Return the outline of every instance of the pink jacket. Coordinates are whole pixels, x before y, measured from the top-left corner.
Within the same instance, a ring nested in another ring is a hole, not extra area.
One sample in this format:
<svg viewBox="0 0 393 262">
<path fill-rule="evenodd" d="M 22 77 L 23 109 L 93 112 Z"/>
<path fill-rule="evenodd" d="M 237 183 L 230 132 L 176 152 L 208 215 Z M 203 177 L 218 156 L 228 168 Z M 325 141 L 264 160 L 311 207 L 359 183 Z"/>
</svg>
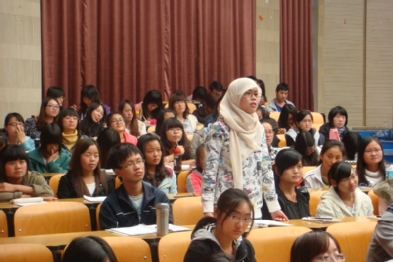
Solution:
<svg viewBox="0 0 393 262">
<path fill-rule="evenodd" d="M 126 132 L 123 132 L 124 140 L 125 138 L 124 143 L 130 143 L 136 146 L 138 141 L 137 137 L 134 136 Z"/>
</svg>

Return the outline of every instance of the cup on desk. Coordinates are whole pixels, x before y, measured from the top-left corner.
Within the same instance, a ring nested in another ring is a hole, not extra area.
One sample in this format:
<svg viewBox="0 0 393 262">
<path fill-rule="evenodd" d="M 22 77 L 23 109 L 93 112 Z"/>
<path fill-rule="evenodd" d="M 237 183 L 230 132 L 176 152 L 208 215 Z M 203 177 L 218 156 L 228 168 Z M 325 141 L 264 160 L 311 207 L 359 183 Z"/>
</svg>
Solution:
<svg viewBox="0 0 393 262">
<path fill-rule="evenodd" d="M 386 179 L 393 179 L 393 170 L 386 170 Z"/>
</svg>

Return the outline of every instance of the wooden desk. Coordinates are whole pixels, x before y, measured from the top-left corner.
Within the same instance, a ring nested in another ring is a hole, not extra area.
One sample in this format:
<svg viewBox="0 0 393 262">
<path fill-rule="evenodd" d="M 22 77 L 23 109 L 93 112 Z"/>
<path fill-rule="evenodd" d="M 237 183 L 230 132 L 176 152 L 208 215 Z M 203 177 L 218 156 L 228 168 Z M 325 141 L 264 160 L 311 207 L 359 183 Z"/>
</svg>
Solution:
<svg viewBox="0 0 393 262">
<path fill-rule="evenodd" d="M 375 219 L 367 217 L 347 217 L 343 218 L 335 218 L 337 219 L 341 221 L 342 222 L 321 222 L 307 221 L 299 219 L 291 220 L 287 221 L 286 223 L 296 226 L 306 227 L 311 229 L 315 231 L 322 230 L 326 230 L 327 227 L 334 224 L 339 223 L 352 222 L 356 222 L 363 221 L 361 222 L 368 221 L 376 221 Z"/>
</svg>

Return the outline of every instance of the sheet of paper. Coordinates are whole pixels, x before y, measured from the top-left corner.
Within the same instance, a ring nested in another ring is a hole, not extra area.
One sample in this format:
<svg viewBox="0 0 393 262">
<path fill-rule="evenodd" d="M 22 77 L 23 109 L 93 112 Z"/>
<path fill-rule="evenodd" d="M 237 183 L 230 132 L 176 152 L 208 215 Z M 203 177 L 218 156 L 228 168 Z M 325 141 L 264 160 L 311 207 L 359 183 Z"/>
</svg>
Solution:
<svg viewBox="0 0 393 262">
<path fill-rule="evenodd" d="M 91 202 L 103 202 L 106 198 L 106 196 L 94 197 L 92 197 L 84 195 L 83 197 L 85 197 L 83 198 Z"/>
<path fill-rule="evenodd" d="M 44 202 L 43 198 L 41 197 L 33 197 L 29 198 L 22 198 L 14 199 L 11 201 L 15 204 L 32 203 L 40 203 Z"/>
<path fill-rule="evenodd" d="M 305 217 L 303 218 L 302 219 L 302 220 L 315 222 L 320 223 L 334 223 L 341 222 L 341 220 L 335 219 L 325 218 L 327 219 L 321 218 L 309 217 Z"/>
<path fill-rule="evenodd" d="M 21 206 L 25 206 L 37 204 L 47 203 L 43 201 L 44 202 L 31 202 L 19 203 L 15 203 L 15 205 L 19 206 L 23 207 Z"/>
<path fill-rule="evenodd" d="M 131 236 L 135 235 L 154 234 L 157 232 L 157 229 L 144 225 L 136 225 L 138 226 L 129 227 L 115 228 L 111 228 L 110 231 L 124 235 Z"/>
<path fill-rule="evenodd" d="M 177 232 L 186 231 L 190 231 L 191 229 L 184 227 L 171 224 L 169 224 L 169 232 Z M 148 227 L 156 230 L 156 224 L 152 224 L 154 225 L 148 225 L 145 227 Z"/>
<path fill-rule="evenodd" d="M 254 220 L 254 225 L 257 226 L 264 226 L 264 225 L 269 227 L 278 226 L 293 226 L 290 224 L 286 223 L 273 220 Z"/>
</svg>

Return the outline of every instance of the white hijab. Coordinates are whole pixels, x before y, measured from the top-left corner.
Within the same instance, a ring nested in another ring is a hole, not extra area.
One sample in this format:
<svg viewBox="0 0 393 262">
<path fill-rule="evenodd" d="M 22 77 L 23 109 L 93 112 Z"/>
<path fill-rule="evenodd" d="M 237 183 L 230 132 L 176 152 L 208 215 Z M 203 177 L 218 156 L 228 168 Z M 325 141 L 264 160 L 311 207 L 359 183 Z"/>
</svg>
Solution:
<svg viewBox="0 0 393 262">
<path fill-rule="evenodd" d="M 239 108 L 241 99 L 244 93 L 253 88 L 258 87 L 258 94 L 261 95 L 261 90 L 253 80 L 248 78 L 240 78 L 231 82 L 220 104 L 220 113 L 223 117 L 225 122 L 230 128 L 229 148 L 230 152 L 230 164 L 232 168 L 232 172 L 234 184 L 234 188 L 244 189 L 243 188 L 242 162 L 247 159 L 250 154 L 256 151 L 260 151 L 261 149 L 260 144 L 262 140 L 262 136 L 263 130 L 255 111 L 252 115 Z"/>
</svg>

